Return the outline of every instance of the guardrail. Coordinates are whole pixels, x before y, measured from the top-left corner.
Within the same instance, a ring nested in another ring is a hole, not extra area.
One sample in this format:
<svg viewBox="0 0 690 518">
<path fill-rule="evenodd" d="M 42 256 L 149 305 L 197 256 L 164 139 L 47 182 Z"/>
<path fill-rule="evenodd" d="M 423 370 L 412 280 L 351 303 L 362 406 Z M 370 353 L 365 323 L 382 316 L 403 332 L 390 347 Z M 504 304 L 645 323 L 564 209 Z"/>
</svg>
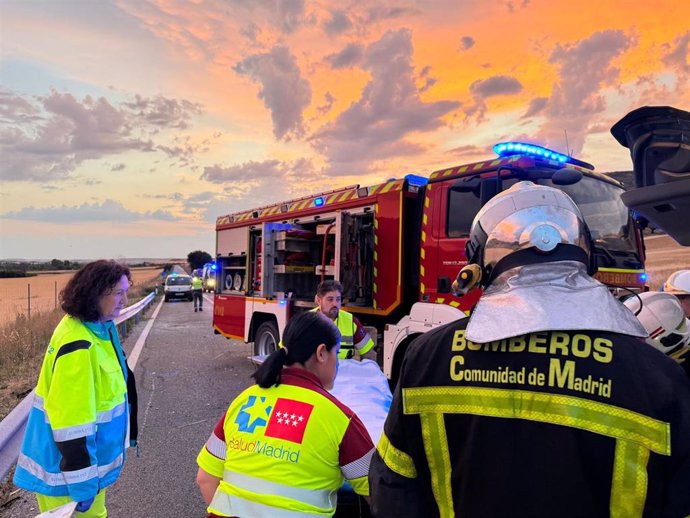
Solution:
<svg viewBox="0 0 690 518">
<path fill-rule="evenodd" d="M 35 388 L 0 422 L 0 482 L 4 479 L 11 468 L 16 463 L 19 453 L 29 412 L 32 406 Z M 121 312 L 120 316 L 115 319 L 115 323 L 118 327 L 121 337 L 125 336 L 128 321 L 133 318 L 135 323 L 139 322 L 143 312 L 155 298 L 156 293 L 152 292 L 142 300 L 126 308 Z"/>
</svg>

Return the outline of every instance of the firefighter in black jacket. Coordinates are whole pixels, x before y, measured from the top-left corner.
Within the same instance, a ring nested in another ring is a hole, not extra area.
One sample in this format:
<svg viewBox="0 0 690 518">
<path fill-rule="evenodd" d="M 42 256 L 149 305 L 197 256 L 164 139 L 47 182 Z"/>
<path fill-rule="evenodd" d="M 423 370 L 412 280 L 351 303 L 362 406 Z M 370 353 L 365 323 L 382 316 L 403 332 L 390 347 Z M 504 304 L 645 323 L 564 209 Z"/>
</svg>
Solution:
<svg viewBox="0 0 690 518">
<path fill-rule="evenodd" d="M 384 431 L 371 464 L 370 485 L 375 517 L 512 517 L 682 517 L 690 514 L 690 383 L 676 362 L 643 342 L 646 333 L 631 312 L 590 276 L 590 242 L 580 210 L 563 191 L 520 181 L 488 202 L 475 217 L 467 249 L 470 266 L 458 278 L 462 281 L 478 280 L 486 290 L 469 319 L 458 320 L 422 335 L 409 346 Z"/>
</svg>

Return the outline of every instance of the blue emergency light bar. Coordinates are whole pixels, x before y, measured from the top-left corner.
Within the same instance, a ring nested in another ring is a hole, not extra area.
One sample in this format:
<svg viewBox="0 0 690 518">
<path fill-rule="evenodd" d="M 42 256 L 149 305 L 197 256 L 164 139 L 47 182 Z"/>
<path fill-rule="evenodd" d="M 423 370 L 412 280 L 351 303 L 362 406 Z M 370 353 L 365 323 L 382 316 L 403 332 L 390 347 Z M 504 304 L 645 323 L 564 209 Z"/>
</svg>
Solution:
<svg viewBox="0 0 690 518">
<path fill-rule="evenodd" d="M 566 155 L 557 152 L 544 147 L 532 144 L 517 142 L 502 142 L 494 145 L 493 150 L 497 155 L 501 157 L 519 154 L 527 154 L 543 158 L 554 160 L 563 163 L 568 162 L 570 158 Z"/>
<path fill-rule="evenodd" d="M 638 275 L 640 276 L 639 277 L 640 281 L 645 282 L 648 280 L 648 274 L 646 273 L 642 273 Z"/>
<path fill-rule="evenodd" d="M 409 173 L 409 174 L 405 175 L 404 179 L 407 180 L 408 184 L 418 186 L 424 186 L 428 184 L 429 178 Z"/>
<path fill-rule="evenodd" d="M 320 207 L 324 205 L 324 198 L 322 197 L 318 197 L 314 199 L 314 206 L 316 207 Z"/>
</svg>

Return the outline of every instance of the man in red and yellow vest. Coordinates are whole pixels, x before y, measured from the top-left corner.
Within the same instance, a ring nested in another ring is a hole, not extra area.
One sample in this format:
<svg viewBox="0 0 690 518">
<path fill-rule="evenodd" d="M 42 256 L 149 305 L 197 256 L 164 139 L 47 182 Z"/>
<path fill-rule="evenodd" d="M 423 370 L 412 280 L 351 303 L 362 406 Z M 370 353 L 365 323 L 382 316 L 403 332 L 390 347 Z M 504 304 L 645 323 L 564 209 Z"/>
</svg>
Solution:
<svg viewBox="0 0 690 518">
<path fill-rule="evenodd" d="M 336 280 L 325 280 L 318 285 L 315 299 L 318 306 L 314 311 L 319 311 L 333 320 L 341 334 L 341 341 L 339 358 L 343 359 L 352 358 L 357 353 L 362 358 L 377 360 L 374 349 L 375 343 L 356 317 L 341 308 L 343 286 Z"/>
</svg>

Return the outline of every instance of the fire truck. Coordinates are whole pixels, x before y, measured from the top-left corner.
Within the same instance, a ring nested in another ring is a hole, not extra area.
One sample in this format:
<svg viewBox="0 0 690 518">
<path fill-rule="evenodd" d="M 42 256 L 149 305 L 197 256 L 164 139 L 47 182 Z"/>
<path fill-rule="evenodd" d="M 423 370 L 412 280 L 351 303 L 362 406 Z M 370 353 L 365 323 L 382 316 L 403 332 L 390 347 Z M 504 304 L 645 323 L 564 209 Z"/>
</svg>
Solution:
<svg viewBox="0 0 690 518">
<path fill-rule="evenodd" d="M 372 186 L 354 185 L 216 218 L 216 253 L 217 277 L 213 321 L 216 334 L 253 343 L 253 354 L 260 357 L 275 350 L 287 320 L 294 314 L 314 308 L 316 286 L 324 279 L 337 279 L 343 286 L 343 309 L 356 315 L 363 324 L 375 327 L 384 347 L 379 347 L 379 360 L 388 379 L 395 377 L 407 347 L 415 337 L 435 327 L 464 316 L 479 299 L 480 289 L 458 298 L 452 293 L 451 284 L 466 261 L 465 248 L 474 215 L 491 197 L 522 179 L 562 189 L 579 205 L 591 233 L 598 268 L 597 279 L 615 289 L 643 290 L 647 276 L 644 269 L 644 245 L 639 227 L 621 200 L 623 184 L 594 170 L 593 165 L 533 144 L 509 142 L 493 146 L 497 156 L 489 160 L 437 170 L 427 177 L 410 174 Z"/>
</svg>

